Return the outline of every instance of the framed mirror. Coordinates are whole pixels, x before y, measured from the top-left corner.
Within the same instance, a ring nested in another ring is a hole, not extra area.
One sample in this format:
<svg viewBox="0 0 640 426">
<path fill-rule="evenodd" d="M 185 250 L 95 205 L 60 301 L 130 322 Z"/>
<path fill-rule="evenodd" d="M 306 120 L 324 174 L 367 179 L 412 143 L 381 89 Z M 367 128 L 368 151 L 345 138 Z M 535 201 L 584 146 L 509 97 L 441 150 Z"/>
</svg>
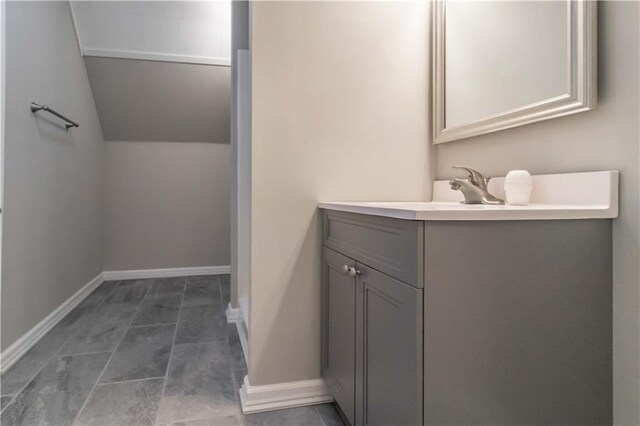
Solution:
<svg viewBox="0 0 640 426">
<path fill-rule="evenodd" d="M 539 1 L 515 0 L 486 1 L 468 0 L 435 0 L 433 8 L 433 84 L 434 144 L 443 143 L 594 109 L 596 105 L 596 1 L 584 0 L 561 0 Z"/>
</svg>

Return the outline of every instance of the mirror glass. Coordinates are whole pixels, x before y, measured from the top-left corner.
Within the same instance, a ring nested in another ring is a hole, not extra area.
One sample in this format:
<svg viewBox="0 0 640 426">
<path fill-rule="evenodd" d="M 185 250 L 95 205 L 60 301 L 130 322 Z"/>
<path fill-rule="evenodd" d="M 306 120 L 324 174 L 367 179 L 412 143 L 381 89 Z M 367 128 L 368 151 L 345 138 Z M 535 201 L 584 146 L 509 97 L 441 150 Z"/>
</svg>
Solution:
<svg viewBox="0 0 640 426">
<path fill-rule="evenodd" d="M 565 1 L 449 1 L 446 8 L 445 39 L 445 89 L 446 103 L 445 126 L 452 127 L 466 124 L 546 99 L 563 95 L 569 92 L 568 59 L 568 7 Z"/>
<path fill-rule="evenodd" d="M 521 0 L 435 0 L 434 8 L 434 143 L 440 143 L 504 129 L 590 109 L 595 106 L 595 2 L 575 0 L 551 0 L 543 1 Z"/>
</svg>

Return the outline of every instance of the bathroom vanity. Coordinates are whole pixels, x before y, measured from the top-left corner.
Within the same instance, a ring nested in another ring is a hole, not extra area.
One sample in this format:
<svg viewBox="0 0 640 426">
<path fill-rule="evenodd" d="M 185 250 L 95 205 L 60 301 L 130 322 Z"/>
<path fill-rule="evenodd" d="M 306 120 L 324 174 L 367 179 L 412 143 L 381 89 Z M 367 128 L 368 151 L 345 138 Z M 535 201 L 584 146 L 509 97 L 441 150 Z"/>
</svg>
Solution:
<svg viewBox="0 0 640 426">
<path fill-rule="evenodd" d="M 432 203 L 321 203 L 322 227 L 322 374 L 329 389 L 348 421 L 354 425 L 487 424 L 609 424 L 612 420 L 612 219 L 617 216 L 617 172 L 534 176 L 533 204 L 525 207 L 460 205 L 460 194 L 450 190 L 446 182 L 435 182 Z M 489 188 L 499 197 L 502 179 L 494 179 Z"/>
</svg>

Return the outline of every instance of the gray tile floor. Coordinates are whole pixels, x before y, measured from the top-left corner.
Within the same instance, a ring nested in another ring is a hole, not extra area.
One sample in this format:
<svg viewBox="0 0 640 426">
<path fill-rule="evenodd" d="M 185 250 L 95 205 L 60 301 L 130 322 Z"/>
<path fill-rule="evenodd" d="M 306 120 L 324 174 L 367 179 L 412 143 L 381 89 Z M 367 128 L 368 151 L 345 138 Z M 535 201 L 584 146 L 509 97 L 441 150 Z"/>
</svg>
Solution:
<svg viewBox="0 0 640 426">
<path fill-rule="evenodd" d="M 235 325 L 226 323 L 225 310 L 229 295 L 229 276 L 223 275 L 105 282 L 84 300 L 44 337 L 1 378 L 0 388 L 2 412 L 0 422 L 4 425 L 255 425 L 343 425 L 332 404 L 327 404 L 242 416 L 238 399 L 238 387 L 247 371 Z"/>
</svg>

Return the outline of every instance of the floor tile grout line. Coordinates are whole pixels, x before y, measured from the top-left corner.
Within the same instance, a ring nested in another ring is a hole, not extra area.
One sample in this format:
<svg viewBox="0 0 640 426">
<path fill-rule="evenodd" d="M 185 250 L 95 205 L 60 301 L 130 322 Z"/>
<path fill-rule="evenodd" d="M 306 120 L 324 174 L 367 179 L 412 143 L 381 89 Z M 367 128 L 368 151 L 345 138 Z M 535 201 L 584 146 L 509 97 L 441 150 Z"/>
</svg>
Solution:
<svg viewBox="0 0 640 426">
<path fill-rule="evenodd" d="M 201 345 L 217 343 L 222 343 L 227 341 L 224 337 L 223 339 L 215 340 L 209 340 L 194 342 L 190 342 L 175 344 L 172 346 L 182 346 L 197 345 Z"/>
<path fill-rule="evenodd" d="M 219 291 L 220 299 L 222 306 L 223 309 L 225 309 L 224 296 L 222 290 L 222 282 L 219 276 L 217 278 L 218 283 L 218 287 Z"/>
<path fill-rule="evenodd" d="M 137 327 L 151 326 L 158 325 L 168 325 L 175 324 L 177 327 L 177 321 L 169 323 L 140 324 L 134 324 L 136 319 L 140 312 L 141 307 L 148 301 L 154 301 L 171 298 L 177 296 L 173 294 L 164 294 L 156 295 L 152 298 L 152 293 L 150 290 L 145 296 L 142 301 L 134 318 L 133 323 L 131 323 L 130 328 Z M 152 284 L 152 286 L 156 285 L 162 278 L 154 278 Z M 186 277 L 181 277 L 184 281 L 185 287 L 187 282 Z M 180 296 L 183 297 L 184 295 L 184 289 Z M 174 279 L 177 277 L 168 277 Z M 180 302 L 182 304 L 182 298 Z"/>
<path fill-rule="evenodd" d="M 5 397 L 10 397 L 11 399 L 9 403 L 4 406 L 4 407 L 0 409 L 0 414 L 2 414 L 8 406 L 12 404 L 14 400 L 17 395 L 18 394 L 14 395 L 8 394 L 10 395 L 0 395 L 0 396 Z"/>
<path fill-rule="evenodd" d="M 115 285 L 114 286 L 96 306 L 91 312 L 92 313 L 97 310 L 100 306 L 102 306 L 107 298 L 118 288 L 123 281 L 119 280 L 120 281 L 115 281 Z M 109 281 L 103 281 L 102 285 Z"/>
<path fill-rule="evenodd" d="M 146 293 L 141 299 L 137 307 L 136 306 L 136 311 L 133 317 L 128 326 L 127 330 L 132 327 L 135 327 L 134 322 L 140 312 L 141 307 L 142 307 L 147 299 L 150 295 L 152 290 L 158 282 L 158 278 L 143 278 L 139 279 L 124 280 L 127 281 L 134 281 L 132 282 L 140 281 L 151 281 Z"/>
<path fill-rule="evenodd" d="M 115 281 L 115 284 L 111 290 L 107 292 L 107 293 L 94 308 L 89 311 L 87 315 L 91 315 L 97 311 L 99 307 L 103 306 L 108 297 L 119 287 L 122 281 Z M 71 354 L 62 354 L 60 353 L 68 341 L 80 331 L 76 331 L 71 333 L 70 334 L 65 341 L 54 355 L 59 358 L 63 356 L 76 355 L 82 354 L 84 353 L 75 354 L 69 353 Z M 106 352 L 110 352 L 108 351 L 97 351 L 93 353 Z M 108 282 L 103 280 L 102 284 L 99 287 Z"/>
<path fill-rule="evenodd" d="M 164 379 L 166 377 L 164 376 L 155 376 L 157 377 L 152 377 L 135 379 L 123 380 L 108 382 L 97 383 L 96 386 L 97 387 L 126 383 L 143 381 L 152 380 Z"/>
<path fill-rule="evenodd" d="M 165 395 L 166 385 L 167 387 L 168 376 L 174 351 L 176 338 L 177 338 L 178 326 L 180 319 L 188 283 L 188 279 L 186 277 L 184 280 L 184 286 L 181 299 L 177 317 L 176 322 L 173 339 L 165 373 L 164 380 L 157 409 L 153 424 L 157 424 L 159 411 L 160 411 L 160 404 L 162 399 Z"/>
<path fill-rule="evenodd" d="M 128 323 L 124 332 L 118 342 L 115 346 L 111 355 L 99 377 L 97 381 L 94 385 L 94 390 L 97 383 L 98 384 L 102 378 L 107 367 L 111 361 L 117 351 L 121 345 L 133 322 L 144 299 L 150 291 L 155 281 L 153 279 L 144 295 L 141 299 L 136 308 L 136 311 Z M 93 388 L 92 391 L 93 394 Z"/>
<path fill-rule="evenodd" d="M 117 344 L 112 351 L 96 381 L 95 381 L 91 390 L 88 394 L 80 409 L 76 414 L 71 424 L 72 426 L 82 413 L 86 406 L 88 402 L 91 398 L 95 392 L 96 388 L 110 363 L 125 337 L 129 329 L 132 322 L 137 314 L 137 312 L 132 317 L 127 326 L 125 330 Z M 139 308 L 142 302 L 150 290 L 154 282 L 153 280 L 147 289 L 144 296 L 141 300 L 136 309 L 140 309 Z M 122 282 L 121 280 L 114 289 L 120 286 Z"/>
<path fill-rule="evenodd" d="M 93 355 L 98 354 L 105 353 L 109 353 L 113 351 L 106 350 L 104 351 L 82 352 L 76 353 L 66 353 L 59 356 L 57 357 L 59 358 L 71 356 Z"/>
<path fill-rule="evenodd" d="M 75 334 L 75 332 L 71 332 L 64 340 L 58 349 L 49 357 L 46 360 L 43 364 L 26 382 L 13 397 L 9 404 L 5 405 L 5 409 L 12 405 L 16 399 L 26 388 L 44 369 L 54 358 L 59 358 L 63 356 L 74 355 L 76 354 L 59 354 L 64 346 Z M 120 282 L 117 283 L 100 301 L 96 306 L 87 313 L 89 315 L 96 311 L 113 291 L 119 286 Z M 53 329 L 54 325 L 40 340 L 44 339 Z M 58 323 L 65 319 L 71 312 L 70 310 L 65 316 L 60 319 Z M 96 289 L 96 290 L 106 282 L 103 280 L 101 284 Z M 83 301 L 93 293 L 92 291 Z M 81 300 L 76 307 L 82 303 Z M 4 412 L 4 408 L 0 413 Z M 7 373 L 11 370 L 10 368 Z M 25 356 L 29 353 L 27 352 Z"/>
<path fill-rule="evenodd" d="M 93 310 L 90 311 L 90 315 L 91 314 L 97 311 L 100 307 L 104 305 L 105 302 L 109 295 L 115 291 L 123 282 L 132 281 L 138 281 L 136 280 L 120 280 L 116 282 L 115 280 L 116 284 L 112 290 L 108 292 L 108 293 Z M 139 309 L 141 303 L 140 301 L 137 307 L 136 305 L 136 312 L 133 316 L 134 319 L 137 314 L 137 310 Z M 58 356 L 62 356 L 77 355 L 72 353 L 66 353 L 64 354 Z M 66 345 L 67 341 L 76 334 L 73 332 L 65 342 Z M 96 351 L 92 353 L 111 352 L 111 351 Z M 132 319 L 127 326 L 127 331 L 131 323 Z M 145 298 L 149 290 L 148 288 L 145 294 Z M 64 343 L 60 349 L 60 350 L 64 347 Z M 107 282 L 106 280 L 102 283 Z M 115 352 L 114 348 L 113 352 Z M 78 353 L 81 354 L 83 353 Z"/>
<path fill-rule="evenodd" d="M 320 419 L 323 426 L 327 426 L 326 422 L 325 422 L 323 417 L 319 410 L 318 405 L 315 405 L 314 407 Z"/>
<path fill-rule="evenodd" d="M 147 324 L 131 325 L 127 328 L 129 329 L 134 328 L 153 327 L 164 326 L 177 325 L 177 320 L 176 322 L 166 323 L 159 323 Z"/>
</svg>

